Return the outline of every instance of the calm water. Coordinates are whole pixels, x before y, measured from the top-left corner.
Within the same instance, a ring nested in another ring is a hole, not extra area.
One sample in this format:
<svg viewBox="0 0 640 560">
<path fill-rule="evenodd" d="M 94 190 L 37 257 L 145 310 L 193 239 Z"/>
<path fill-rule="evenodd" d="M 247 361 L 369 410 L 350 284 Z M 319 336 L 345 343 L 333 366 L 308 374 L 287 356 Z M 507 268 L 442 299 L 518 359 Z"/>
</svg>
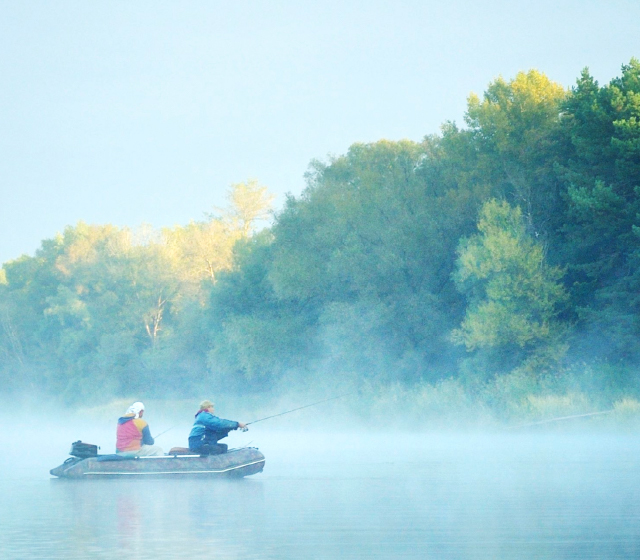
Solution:
<svg viewBox="0 0 640 560">
<path fill-rule="evenodd" d="M 265 429 L 251 437 L 268 458 L 264 473 L 239 481 L 178 479 L 93 480 L 71 481 L 51 479 L 47 470 L 65 460 L 69 442 L 58 444 L 59 434 L 50 434 L 43 453 L 17 454 L 17 444 L 4 437 L 5 452 L 0 460 L 0 557 L 10 559 L 111 559 L 122 558 L 307 559 L 357 558 L 510 559 L 571 559 L 640 558 L 640 437 L 555 435 L 515 436 L 458 436 L 399 434 L 362 434 L 272 433 Z M 230 445 L 239 444 L 241 436 L 231 437 Z"/>
</svg>

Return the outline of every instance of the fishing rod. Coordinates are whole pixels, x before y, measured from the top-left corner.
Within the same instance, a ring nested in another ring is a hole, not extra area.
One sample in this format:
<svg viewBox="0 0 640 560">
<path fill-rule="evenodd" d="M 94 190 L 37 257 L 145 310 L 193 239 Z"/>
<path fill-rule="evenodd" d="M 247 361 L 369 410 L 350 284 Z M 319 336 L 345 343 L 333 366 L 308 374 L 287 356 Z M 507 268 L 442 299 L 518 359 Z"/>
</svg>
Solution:
<svg viewBox="0 0 640 560">
<path fill-rule="evenodd" d="M 590 417 L 599 415 L 608 414 L 614 412 L 614 409 L 608 410 L 588 413 L 566 416 L 553 418 L 545 420 L 533 422 L 512 426 L 506 428 L 510 430 L 513 429 L 518 429 L 530 427 L 549 423 L 559 421 L 561 421 L 579 418 Z"/>
<path fill-rule="evenodd" d="M 171 427 L 164 431 L 154 437 L 154 440 L 160 437 L 161 436 L 176 427 L 174 426 Z"/>
<path fill-rule="evenodd" d="M 356 393 L 354 392 L 347 393 L 319 401 L 290 410 L 266 417 L 250 422 L 245 424 L 245 428 L 243 431 L 247 430 L 246 426 L 269 419 L 284 415 L 300 410 L 321 404 L 327 402 L 345 397 Z M 177 426 L 173 426 L 155 436 L 155 440 Z"/>
<path fill-rule="evenodd" d="M 341 398 L 355 393 L 351 392 L 319 401 L 290 410 L 273 415 L 262 418 L 245 424 L 246 426 L 269 419 L 273 418 L 287 414 L 306 408 Z"/>
</svg>

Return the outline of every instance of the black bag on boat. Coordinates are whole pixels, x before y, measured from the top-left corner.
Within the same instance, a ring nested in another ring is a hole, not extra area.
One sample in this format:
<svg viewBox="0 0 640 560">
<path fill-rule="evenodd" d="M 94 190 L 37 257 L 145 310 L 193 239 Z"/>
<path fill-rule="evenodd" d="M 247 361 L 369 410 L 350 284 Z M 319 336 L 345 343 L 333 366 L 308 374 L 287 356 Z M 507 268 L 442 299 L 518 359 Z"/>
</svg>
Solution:
<svg viewBox="0 0 640 560">
<path fill-rule="evenodd" d="M 80 458 L 88 458 L 97 456 L 99 447 L 96 445 L 85 443 L 79 440 L 72 443 L 70 452 L 68 453 L 71 455 Z"/>
</svg>

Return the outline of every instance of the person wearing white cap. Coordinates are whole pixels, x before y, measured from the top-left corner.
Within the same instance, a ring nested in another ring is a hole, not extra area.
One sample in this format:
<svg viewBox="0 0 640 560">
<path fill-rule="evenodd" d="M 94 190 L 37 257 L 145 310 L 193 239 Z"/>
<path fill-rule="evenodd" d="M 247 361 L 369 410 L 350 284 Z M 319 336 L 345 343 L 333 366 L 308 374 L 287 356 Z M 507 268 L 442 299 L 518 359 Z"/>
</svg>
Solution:
<svg viewBox="0 0 640 560">
<path fill-rule="evenodd" d="M 142 402 L 134 402 L 127 410 L 124 416 L 118 418 L 116 449 L 116 453 L 133 457 L 138 456 L 160 456 L 164 455 L 162 448 L 156 446 L 148 425 L 146 421 L 142 420 L 144 412 L 144 406 Z"/>
</svg>

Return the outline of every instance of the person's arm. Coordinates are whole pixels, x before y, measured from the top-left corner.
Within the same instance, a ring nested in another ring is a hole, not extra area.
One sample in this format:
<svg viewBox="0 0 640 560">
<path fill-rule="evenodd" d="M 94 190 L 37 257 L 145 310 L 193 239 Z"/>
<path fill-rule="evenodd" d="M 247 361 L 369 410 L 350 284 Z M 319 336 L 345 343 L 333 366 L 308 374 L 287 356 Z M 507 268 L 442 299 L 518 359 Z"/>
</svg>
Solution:
<svg viewBox="0 0 640 560">
<path fill-rule="evenodd" d="M 147 424 L 143 427 L 142 432 L 142 439 L 141 443 L 145 445 L 154 445 L 154 438 L 151 436 L 150 431 L 148 424 L 144 423 Z"/>
<path fill-rule="evenodd" d="M 208 414 L 203 414 L 198 416 L 198 421 L 210 430 L 218 432 L 234 430 L 238 428 L 240 423 L 238 422 L 224 419 Z"/>
</svg>

